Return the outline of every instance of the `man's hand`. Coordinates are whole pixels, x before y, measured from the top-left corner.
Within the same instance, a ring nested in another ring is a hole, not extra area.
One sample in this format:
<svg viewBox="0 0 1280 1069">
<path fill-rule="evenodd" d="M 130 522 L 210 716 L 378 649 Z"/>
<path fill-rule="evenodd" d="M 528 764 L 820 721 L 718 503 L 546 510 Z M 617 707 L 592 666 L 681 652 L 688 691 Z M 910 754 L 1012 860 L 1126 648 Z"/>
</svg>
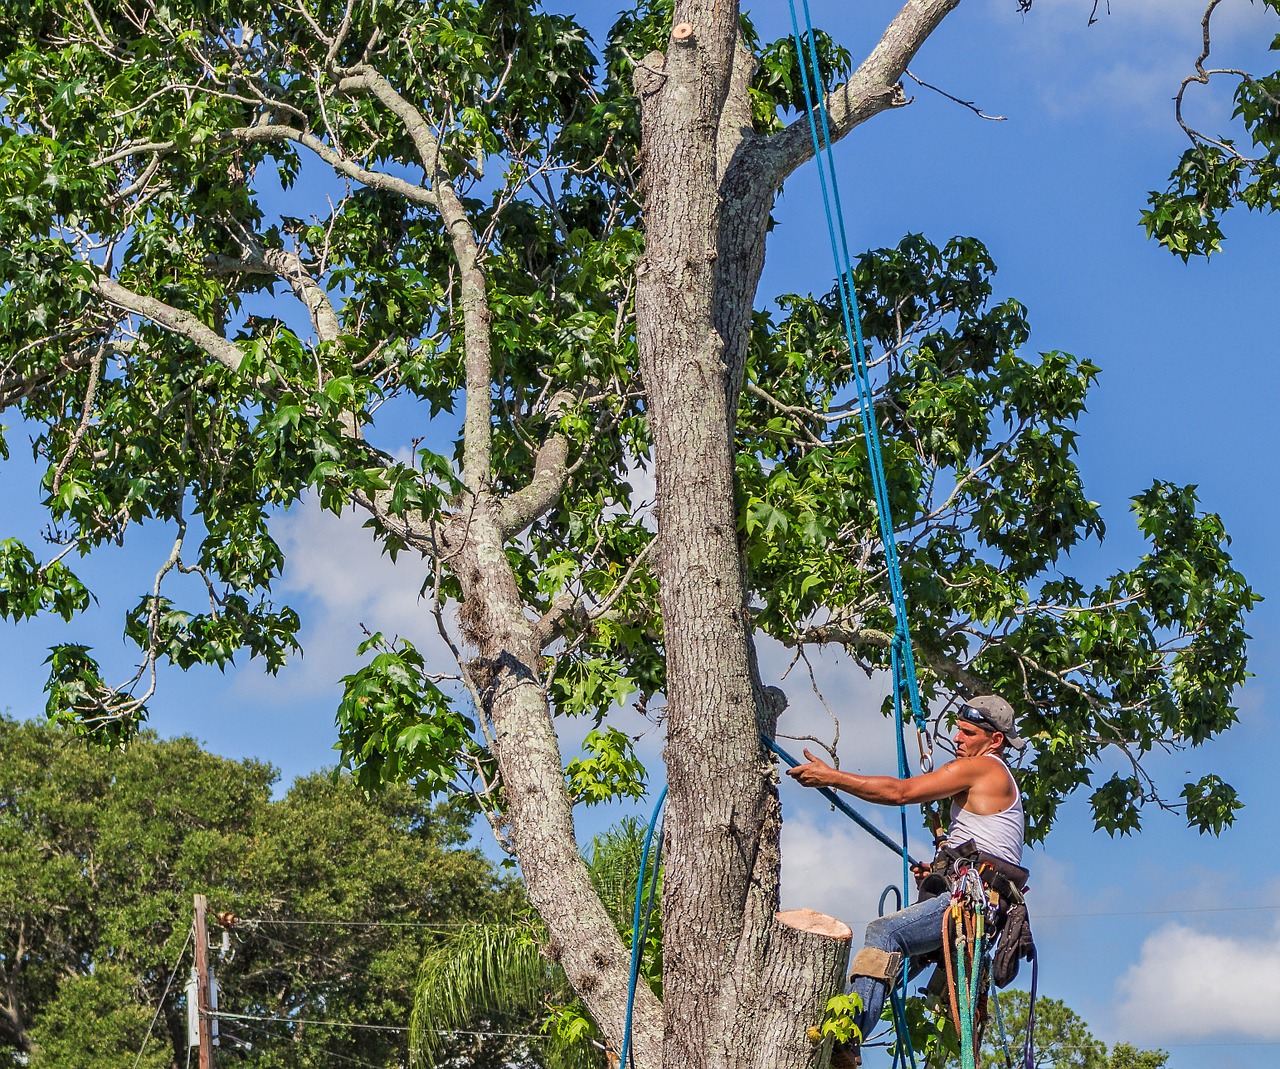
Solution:
<svg viewBox="0 0 1280 1069">
<path fill-rule="evenodd" d="M 807 764 L 797 766 L 789 770 L 787 774 L 806 787 L 831 787 L 836 781 L 836 770 L 830 765 L 821 759 L 816 757 L 808 750 L 804 748 L 803 753 L 808 760 Z"/>
</svg>

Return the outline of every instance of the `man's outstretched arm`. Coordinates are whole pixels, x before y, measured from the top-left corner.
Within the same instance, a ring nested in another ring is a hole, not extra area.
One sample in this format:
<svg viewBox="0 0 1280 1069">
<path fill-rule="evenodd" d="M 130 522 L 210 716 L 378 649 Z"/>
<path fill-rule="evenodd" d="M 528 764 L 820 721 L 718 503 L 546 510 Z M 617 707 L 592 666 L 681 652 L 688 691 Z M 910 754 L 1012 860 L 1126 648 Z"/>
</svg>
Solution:
<svg viewBox="0 0 1280 1069">
<path fill-rule="evenodd" d="M 886 805 L 906 805 L 932 802 L 951 797 L 974 786 L 986 768 L 973 758 L 960 758 L 936 770 L 906 779 L 883 776 L 865 776 L 837 770 L 805 749 L 804 754 L 809 763 L 790 769 L 788 774 L 804 786 L 835 788 L 869 802 Z"/>
</svg>

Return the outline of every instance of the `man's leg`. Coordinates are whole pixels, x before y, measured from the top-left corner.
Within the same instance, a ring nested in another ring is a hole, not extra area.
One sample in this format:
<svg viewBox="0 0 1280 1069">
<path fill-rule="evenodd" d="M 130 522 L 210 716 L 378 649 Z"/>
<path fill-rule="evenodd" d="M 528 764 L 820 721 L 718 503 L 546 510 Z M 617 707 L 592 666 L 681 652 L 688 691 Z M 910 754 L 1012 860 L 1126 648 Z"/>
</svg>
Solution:
<svg viewBox="0 0 1280 1069">
<path fill-rule="evenodd" d="M 944 894 L 872 921 L 866 929 L 865 946 L 889 952 L 898 952 L 907 957 L 925 954 L 939 948 L 942 942 L 941 929 L 943 916 L 950 904 L 950 895 Z M 850 990 L 861 997 L 863 1008 L 855 1020 L 864 1038 L 870 1034 L 879 1020 L 889 986 L 885 980 L 866 976 L 857 976 Z"/>
</svg>

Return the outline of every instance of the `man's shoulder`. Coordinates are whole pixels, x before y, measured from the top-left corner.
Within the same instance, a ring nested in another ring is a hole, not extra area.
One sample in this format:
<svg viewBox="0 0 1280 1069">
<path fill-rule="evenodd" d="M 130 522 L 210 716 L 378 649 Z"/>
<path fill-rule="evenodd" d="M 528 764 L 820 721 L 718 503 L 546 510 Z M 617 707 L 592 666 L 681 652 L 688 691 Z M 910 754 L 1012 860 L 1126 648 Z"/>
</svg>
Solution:
<svg viewBox="0 0 1280 1069">
<path fill-rule="evenodd" d="M 996 755 L 983 755 L 975 757 L 956 757 L 945 767 L 954 769 L 959 774 L 971 782 L 975 782 L 981 779 L 998 777 L 1003 779 L 1009 775 L 1008 766 Z M 993 756 L 998 758 L 994 761 L 988 759 Z"/>
</svg>

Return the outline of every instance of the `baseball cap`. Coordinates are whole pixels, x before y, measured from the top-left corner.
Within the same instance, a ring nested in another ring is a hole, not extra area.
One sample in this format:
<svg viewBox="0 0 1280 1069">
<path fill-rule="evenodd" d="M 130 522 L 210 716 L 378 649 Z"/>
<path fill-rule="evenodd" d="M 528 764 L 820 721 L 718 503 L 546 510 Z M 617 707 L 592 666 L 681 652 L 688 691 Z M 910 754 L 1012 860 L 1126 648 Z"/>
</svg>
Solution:
<svg viewBox="0 0 1280 1069">
<path fill-rule="evenodd" d="M 1016 734 L 1016 723 L 1013 709 L 1009 703 L 997 695 L 984 695 L 968 699 L 961 708 L 959 717 L 994 731 L 1000 731 L 1005 737 L 1006 743 L 1017 751 L 1022 751 L 1028 743 Z"/>
</svg>

